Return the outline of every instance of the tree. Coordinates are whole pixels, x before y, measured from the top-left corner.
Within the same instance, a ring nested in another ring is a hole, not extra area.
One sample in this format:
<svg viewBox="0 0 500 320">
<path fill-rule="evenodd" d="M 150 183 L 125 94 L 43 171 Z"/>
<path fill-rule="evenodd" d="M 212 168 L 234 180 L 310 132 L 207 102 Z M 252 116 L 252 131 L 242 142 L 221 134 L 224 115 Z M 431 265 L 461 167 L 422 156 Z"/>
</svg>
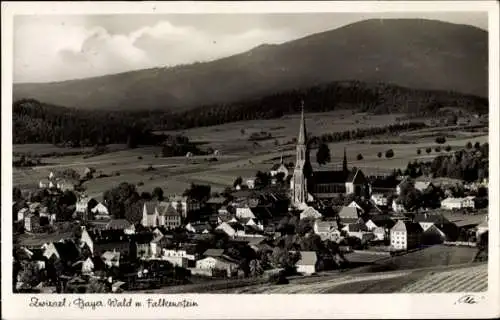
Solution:
<svg viewBox="0 0 500 320">
<path fill-rule="evenodd" d="M 437 152 L 441 152 L 441 148 L 438 146 L 436 147 L 435 148 L 436 153 Z"/>
<path fill-rule="evenodd" d="M 481 146 L 479 142 L 477 142 L 474 144 L 474 148 L 477 150 L 480 150 L 481 148 Z"/>
<path fill-rule="evenodd" d="M 471 142 L 470 141 L 466 144 L 466 148 L 468 149 L 472 149 L 473 146 Z"/>
<path fill-rule="evenodd" d="M 19 271 L 18 278 L 19 276 L 19 281 L 26 285 L 27 287 L 32 288 L 39 284 L 41 280 L 41 276 L 39 271 L 38 271 L 35 263 L 31 261 L 23 261 L 21 264 L 21 268 Z"/>
<path fill-rule="evenodd" d="M 89 282 L 86 293 L 107 293 L 108 291 L 105 283 L 97 279 L 93 279 L 93 277 Z"/>
<path fill-rule="evenodd" d="M 159 201 L 163 201 L 164 197 L 164 193 L 161 187 L 156 187 L 153 189 L 152 196 L 152 197 Z"/>
<path fill-rule="evenodd" d="M 401 186 L 401 189 L 400 194 L 398 199 L 403 206 L 404 206 L 406 210 L 411 211 L 416 210 L 421 207 L 421 200 L 422 202 L 421 196 L 421 192 L 416 189 L 415 188 L 413 182 L 408 181 Z"/>
<path fill-rule="evenodd" d="M 451 147 L 450 145 L 447 145 L 445 148 L 446 151 L 449 152 L 450 152 L 452 148 Z"/>
<path fill-rule="evenodd" d="M 199 202 L 203 202 L 207 200 L 210 196 L 211 192 L 211 187 L 208 185 L 200 185 L 192 183 L 189 189 L 186 189 L 183 194 L 185 196 L 191 197 L 193 199 Z"/>
<path fill-rule="evenodd" d="M 438 136 L 440 137 L 436 137 L 435 142 L 436 140 L 436 143 L 440 144 L 444 144 L 446 142 L 446 138 L 443 136 Z"/>
<path fill-rule="evenodd" d="M 417 149 L 417 154 L 420 155 L 421 153 L 421 149 Z"/>
<path fill-rule="evenodd" d="M 378 158 L 381 158 L 382 156 L 382 152 L 378 152 L 377 155 Z"/>
<path fill-rule="evenodd" d="M 152 195 L 148 192 L 142 192 L 140 197 L 142 198 L 140 199 L 146 200 L 148 201 L 152 199 Z"/>
<path fill-rule="evenodd" d="M 263 274 L 264 270 L 262 266 L 261 261 L 257 259 L 254 259 L 250 261 L 249 266 L 250 271 L 250 275 L 254 277 Z"/>
<path fill-rule="evenodd" d="M 357 156 L 357 160 L 359 161 L 363 159 L 363 158 L 362 154 L 358 154 Z"/>
<path fill-rule="evenodd" d="M 284 182 L 285 178 L 285 173 L 281 172 L 278 172 L 275 177 L 276 177 L 276 179 L 277 183 L 282 184 Z"/>
<path fill-rule="evenodd" d="M 316 156 L 316 160 L 319 165 L 323 165 L 331 161 L 330 151 L 328 145 L 324 143 L 321 143 L 318 149 Z"/>
<path fill-rule="evenodd" d="M 240 176 L 236 178 L 233 184 L 233 187 L 236 188 L 238 186 L 242 184 L 243 180 L 241 176 Z"/>
<path fill-rule="evenodd" d="M 255 185 L 257 186 L 264 187 L 268 186 L 270 182 L 270 178 L 268 173 L 260 171 L 259 170 L 256 174 Z"/>
<path fill-rule="evenodd" d="M 426 151 L 427 154 L 430 154 L 432 152 L 432 148 L 431 147 L 427 147 L 425 151 Z"/>
<path fill-rule="evenodd" d="M 393 149 L 388 149 L 390 150 L 387 150 L 385 154 L 386 158 L 392 158 L 394 156 L 394 152 Z"/>
</svg>

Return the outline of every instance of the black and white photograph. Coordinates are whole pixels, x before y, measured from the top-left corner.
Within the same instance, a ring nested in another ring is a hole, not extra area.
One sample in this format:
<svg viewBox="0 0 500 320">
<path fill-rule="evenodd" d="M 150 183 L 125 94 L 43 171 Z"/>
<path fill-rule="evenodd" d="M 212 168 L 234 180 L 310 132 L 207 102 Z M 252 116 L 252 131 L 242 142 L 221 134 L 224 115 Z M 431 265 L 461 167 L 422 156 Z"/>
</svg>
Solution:
<svg viewBox="0 0 500 320">
<path fill-rule="evenodd" d="M 155 10 L 130 12 L 50 12 L 11 15 L 11 72 L 11 78 L 10 105 L 2 104 L 2 123 L 10 121 L 12 144 L 2 137 L 2 159 L 7 151 L 12 162 L 7 185 L 2 168 L 2 237 L 8 237 L 9 273 L 2 276 L 13 295 L 31 297 L 31 303 L 62 294 L 152 295 L 193 294 L 253 295 L 264 294 L 394 294 L 420 294 L 471 293 L 460 302 L 477 305 L 493 289 L 489 283 L 489 230 L 498 218 L 498 198 L 492 198 L 493 175 L 490 142 L 498 156 L 498 131 L 491 136 L 491 86 L 489 69 L 491 29 L 488 10 L 389 11 L 297 11 L 178 12 Z M 498 240 L 498 226 L 493 225 L 493 233 Z"/>
</svg>

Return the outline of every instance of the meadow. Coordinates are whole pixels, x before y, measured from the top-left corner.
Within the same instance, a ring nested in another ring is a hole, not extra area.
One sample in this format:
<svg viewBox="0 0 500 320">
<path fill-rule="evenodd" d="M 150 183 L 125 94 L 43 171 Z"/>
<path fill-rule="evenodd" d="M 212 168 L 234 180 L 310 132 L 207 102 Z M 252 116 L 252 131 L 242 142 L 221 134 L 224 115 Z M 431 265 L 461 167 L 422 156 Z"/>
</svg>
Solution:
<svg viewBox="0 0 500 320">
<path fill-rule="evenodd" d="M 254 177 L 257 171 L 268 171 L 282 156 L 285 162 L 295 162 L 295 146 L 291 140 L 297 137 L 300 115 L 291 115 L 277 119 L 234 122 L 216 126 L 195 128 L 176 132 L 163 132 L 170 134 L 181 134 L 187 136 L 191 141 L 203 143 L 202 148 L 212 148 L 219 151 L 216 161 L 207 161 L 210 156 L 176 157 L 162 158 L 160 146 L 140 146 L 135 149 L 123 149 L 123 145 L 112 145 L 111 152 L 91 157 L 80 155 L 66 155 L 41 158 L 45 165 L 29 168 L 13 168 L 13 183 L 24 188 L 36 187 L 40 180 L 47 177 L 50 172 L 72 168 L 82 173 L 88 167 L 96 169 L 98 174 L 109 175 L 84 183 L 88 194 L 98 198 L 105 191 L 122 182 L 138 184 L 139 191 L 151 191 L 155 187 L 162 187 L 167 194 L 181 194 L 192 182 L 212 185 L 212 191 L 220 191 L 231 185 L 238 176 L 245 178 Z M 425 129 L 367 138 L 361 140 L 330 143 L 331 162 L 320 167 L 316 161 L 316 149 L 311 150 L 311 160 L 314 170 L 325 170 L 340 167 L 345 147 L 349 166 L 361 168 L 368 174 L 372 173 L 389 172 L 396 168 L 404 169 L 408 162 L 416 159 L 429 160 L 440 154 L 446 154 L 444 147 L 448 145 L 452 148 L 450 152 L 464 148 L 467 143 L 488 142 L 488 135 L 483 132 L 471 132 L 454 127 L 426 128 Z M 324 113 L 306 113 L 306 126 L 310 135 L 319 136 L 323 134 L 348 130 L 381 126 L 396 123 L 401 114 L 381 115 L 371 115 L 344 110 Z M 47 145 L 14 145 L 13 150 L 16 154 L 23 153 L 37 154 L 55 152 L 63 153 L 80 149 L 68 149 Z M 435 136 L 442 135 L 444 131 L 453 133 L 441 147 L 441 152 L 436 152 Z M 261 131 L 271 133 L 272 139 L 257 141 L 249 141 L 250 134 Z M 385 158 L 385 152 L 388 148 L 394 150 L 394 156 L 389 159 Z M 429 155 L 425 151 L 429 146 L 433 149 Z M 377 156 L 379 152 L 383 153 L 381 159 Z M 363 160 L 356 159 L 361 153 Z M 417 149 L 421 149 L 421 154 L 417 155 Z M 412 143 L 400 143 L 408 140 Z M 154 170 L 146 171 L 151 166 Z"/>
</svg>

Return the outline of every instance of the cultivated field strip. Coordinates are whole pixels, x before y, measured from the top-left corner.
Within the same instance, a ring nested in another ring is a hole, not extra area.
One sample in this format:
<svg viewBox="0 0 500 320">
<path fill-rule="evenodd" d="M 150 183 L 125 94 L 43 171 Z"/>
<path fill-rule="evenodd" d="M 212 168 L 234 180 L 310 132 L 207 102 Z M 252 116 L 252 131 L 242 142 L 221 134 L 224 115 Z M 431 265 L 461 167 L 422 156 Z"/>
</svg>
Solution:
<svg viewBox="0 0 500 320">
<path fill-rule="evenodd" d="M 424 276 L 423 278 L 403 288 L 400 292 L 403 293 L 437 293 L 460 292 L 478 292 L 487 290 L 488 284 L 488 280 L 487 265 L 483 265 L 474 267 L 436 273 Z"/>
</svg>

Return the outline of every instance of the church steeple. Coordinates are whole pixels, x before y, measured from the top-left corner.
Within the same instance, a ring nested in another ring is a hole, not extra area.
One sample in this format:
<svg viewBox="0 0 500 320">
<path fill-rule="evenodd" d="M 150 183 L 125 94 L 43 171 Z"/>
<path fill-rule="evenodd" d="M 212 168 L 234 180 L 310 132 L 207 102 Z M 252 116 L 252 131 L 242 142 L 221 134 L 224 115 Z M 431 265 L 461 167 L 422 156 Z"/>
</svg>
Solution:
<svg viewBox="0 0 500 320">
<path fill-rule="evenodd" d="M 343 165 L 343 170 L 344 172 L 348 172 L 347 159 L 346 152 L 346 148 L 344 147 Z"/>
<path fill-rule="evenodd" d="M 312 173 L 312 169 L 309 158 L 309 152 L 307 144 L 307 135 L 304 112 L 304 103 L 302 100 L 301 111 L 301 116 L 299 133 L 296 148 L 296 160 L 295 167 L 291 183 L 292 201 L 294 205 L 302 205 L 306 203 L 308 198 L 308 180 Z"/>
<path fill-rule="evenodd" d="M 304 111 L 304 103 L 302 100 L 301 105 L 301 117 L 299 133 L 297 144 L 301 145 L 305 145 L 306 144 L 307 134 L 305 122 Z"/>
</svg>

